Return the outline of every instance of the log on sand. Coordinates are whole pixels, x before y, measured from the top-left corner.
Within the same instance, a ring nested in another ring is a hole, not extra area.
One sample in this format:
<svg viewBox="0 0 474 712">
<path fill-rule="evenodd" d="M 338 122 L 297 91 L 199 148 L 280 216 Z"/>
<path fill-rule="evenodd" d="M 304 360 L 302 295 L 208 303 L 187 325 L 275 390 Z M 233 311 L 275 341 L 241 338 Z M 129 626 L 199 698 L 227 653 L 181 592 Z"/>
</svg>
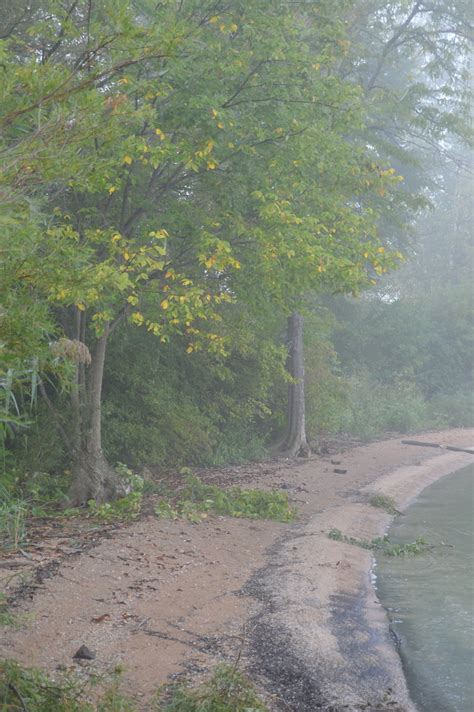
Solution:
<svg viewBox="0 0 474 712">
<path fill-rule="evenodd" d="M 474 447 L 468 448 L 446 445 L 438 443 L 426 442 L 419 441 L 413 440 L 401 440 L 402 444 L 409 445 L 438 448 L 447 450 L 452 451 L 461 452 L 465 452 L 470 454 L 474 454 Z"/>
</svg>

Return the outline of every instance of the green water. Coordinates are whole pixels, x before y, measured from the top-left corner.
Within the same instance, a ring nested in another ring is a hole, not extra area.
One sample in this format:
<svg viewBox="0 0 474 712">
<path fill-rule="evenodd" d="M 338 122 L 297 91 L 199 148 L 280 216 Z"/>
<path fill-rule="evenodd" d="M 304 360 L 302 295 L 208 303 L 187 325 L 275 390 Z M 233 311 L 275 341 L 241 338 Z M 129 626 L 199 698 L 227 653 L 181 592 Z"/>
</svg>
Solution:
<svg viewBox="0 0 474 712">
<path fill-rule="evenodd" d="M 437 482 L 425 490 L 416 502 L 404 515 L 397 518 L 389 532 L 390 538 L 396 542 L 409 542 L 421 536 L 437 547 L 428 553 L 413 557 L 380 557 L 375 568 L 378 593 L 381 601 L 388 610 L 392 629 L 399 641 L 399 649 L 412 698 L 422 712 L 472 712 L 474 708 L 474 553 L 473 524 L 474 466 L 472 465 Z"/>
</svg>

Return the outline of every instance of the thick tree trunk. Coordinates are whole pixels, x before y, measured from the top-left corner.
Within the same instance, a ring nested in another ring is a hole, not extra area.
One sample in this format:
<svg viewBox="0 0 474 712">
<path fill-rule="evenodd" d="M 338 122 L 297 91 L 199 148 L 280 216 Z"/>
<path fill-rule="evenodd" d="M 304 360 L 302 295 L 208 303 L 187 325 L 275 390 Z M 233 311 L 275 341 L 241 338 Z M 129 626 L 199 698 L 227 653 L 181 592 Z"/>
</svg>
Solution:
<svg viewBox="0 0 474 712">
<path fill-rule="evenodd" d="M 105 332 L 98 340 L 90 368 L 89 388 L 87 390 L 87 421 L 80 424 L 87 430 L 81 433 L 80 446 L 76 448 L 73 454 L 74 459 L 72 471 L 73 477 L 70 494 L 72 502 L 77 505 L 85 504 L 88 500 L 93 499 L 99 503 L 111 500 L 123 494 L 119 479 L 116 473 L 108 463 L 102 452 L 101 425 L 102 388 L 107 342 L 109 332 L 108 327 Z"/>
<path fill-rule="evenodd" d="M 291 457 L 299 456 L 306 457 L 310 455 L 310 447 L 306 438 L 305 423 L 305 399 L 304 366 L 303 327 L 304 319 L 299 313 L 293 312 L 288 319 L 288 342 L 289 348 L 288 369 L 293 381 L 289 384 L 288 393 L 287 433 L 281 449 L 287 455 Z"/>
</svg>

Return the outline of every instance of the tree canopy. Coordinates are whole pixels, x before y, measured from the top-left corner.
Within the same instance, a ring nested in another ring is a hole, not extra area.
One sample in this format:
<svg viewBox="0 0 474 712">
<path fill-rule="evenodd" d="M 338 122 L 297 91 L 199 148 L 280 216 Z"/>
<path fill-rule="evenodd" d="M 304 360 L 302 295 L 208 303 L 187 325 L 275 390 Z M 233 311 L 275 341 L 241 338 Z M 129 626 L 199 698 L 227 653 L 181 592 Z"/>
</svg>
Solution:
<svg viewBox="0 0 474 712">
<path fill-rule="evenodd" d="M 51 407 L 52 384 L 66 377 L 71 398 L 72 420 L 57 412 L 54 420 L 67 441 L 80 489 L 79 500 L 112 496 L 114 487 L 101 451 L 102 387 L 108 339 L 122 325 L 138 326 L 157 338 L 157 344 L 178 344 L 186 354 L 211 353 L 217 362 L 240 347 L 238 330 L 229 328 L 236 310 L 257 322 L 275 308 L 284 316 L 300 305 L 308 293 L 358 293 L 400 262 L 399 244 L 380 233 L 380 226 L 419 200 L 397 171 L 417 143 L 417 151 L 465 134 L 465 82 L 463 4 L 439 3 L 441 10 L 422 3 L 362 3 L 343 0 L 296 4 L 274 0 L 153 3 L 149 0 L 72 0 L 67 5 L 57 0 L 44 0 L 2 9 L 5 33 L 1 41 L 0 176 L 2 290 L 0 355 L 4 374 L 34 359 L 44 397 Z M 413 66 L 413 76 L 406 93 L 397 82 L 401 62 Z"/>
</svg>

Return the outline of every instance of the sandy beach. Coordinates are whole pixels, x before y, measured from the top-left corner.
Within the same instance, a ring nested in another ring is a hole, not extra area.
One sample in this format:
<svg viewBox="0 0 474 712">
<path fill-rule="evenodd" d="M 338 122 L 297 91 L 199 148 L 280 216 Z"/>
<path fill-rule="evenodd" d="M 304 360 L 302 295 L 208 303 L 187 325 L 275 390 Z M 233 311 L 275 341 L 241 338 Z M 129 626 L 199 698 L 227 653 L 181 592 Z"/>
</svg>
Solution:
<svg viewBox="0 0 474 712">
<path fill-rule="evenodd" d="M 25 556 L 7 557 L 0 568 L 1 587 L 11 598 L 15 612 L 23 616 L 21 628 L 3 628 L 0 655 L 43 668 L 55 674 L 58 669 L 109 671 L 118 665 L 123 666 L 123 687 L 147 711 L 151 697 L 157 686 L 190 673 L 197 682 L 219 661 L 238 661 L 258 686 L 271 709 L 298 712 L 353 710 L 413 710 L 385 611 L 377 599 L 371 579 L 372 552 L 328 537 L 330 529 L 339 529 L 345 536 L 368 540 L 385 533 L 392 515 L 368 502 L 374 493 L 391 497 L 402 512 L 428 484 L 473 462 L 472 454 L 403 445 L 400 437 L 342 450 L 333 446 L 328 454 L 294 462 L 280 460 L 202 473 L 208 481 L 264 488 L 282 487 L 298 509 L 298 519 L 292 524 L 213 517 L 201 526 L 182 521 L 161 520 L 145 515 L 133 524 L 84 533 L 80 523 L 65 529 L 51 527 L 44 539 L 31 544 Z M 474 430 L 459 429 L 416 436 L 419 440 L 468 447 L 474 443 Z M 71 659 L 83 643 L 95 652 L 96 659 L 80 666 Z"/>
</svg>

